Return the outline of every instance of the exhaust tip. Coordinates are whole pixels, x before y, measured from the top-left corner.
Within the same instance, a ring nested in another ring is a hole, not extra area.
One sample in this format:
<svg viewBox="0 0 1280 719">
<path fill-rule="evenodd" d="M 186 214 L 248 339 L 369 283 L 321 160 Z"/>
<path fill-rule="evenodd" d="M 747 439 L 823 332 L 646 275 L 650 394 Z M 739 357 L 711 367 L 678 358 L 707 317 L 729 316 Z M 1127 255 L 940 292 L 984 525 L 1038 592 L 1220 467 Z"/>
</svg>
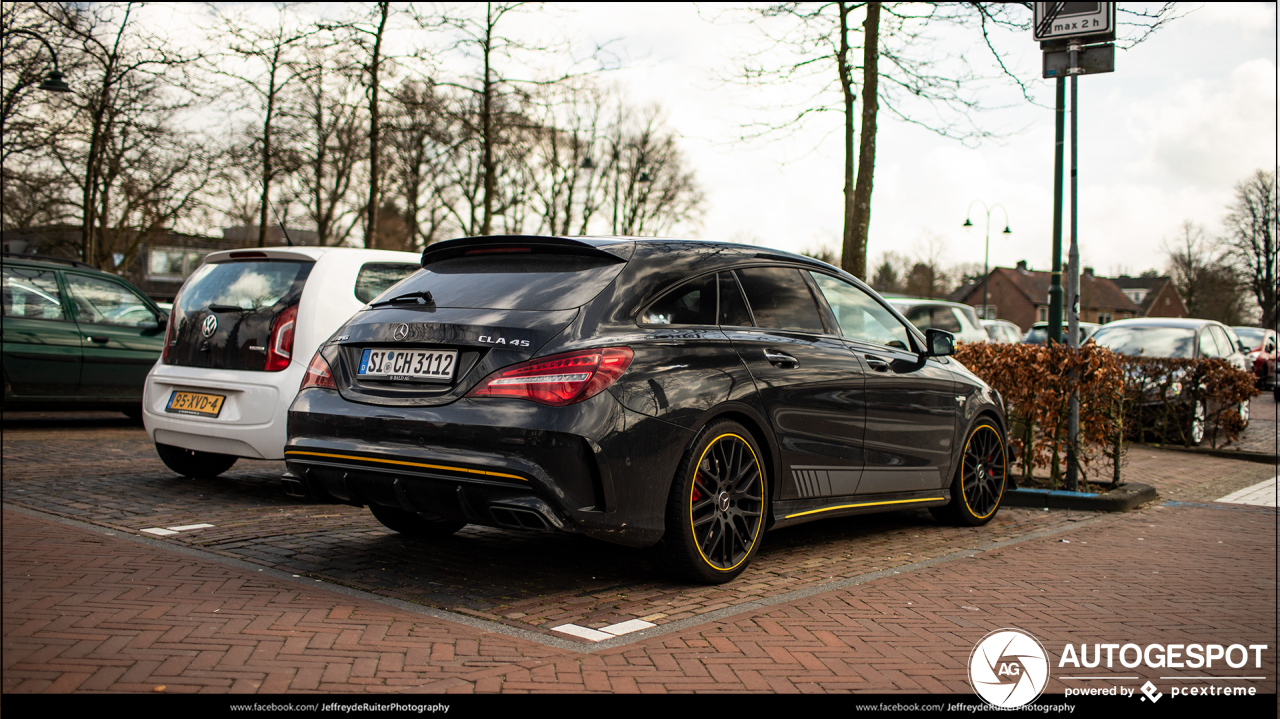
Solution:
<svg viewBox="0 0 1280 719">
<path fill-rule="evenodd" d="M 539 513 L 529 510 L 495 506 L 490 508 L 490 512 L 496 523 L 501 527 L 515 529 L 537 531 L 544 531 L 550 528 L 549 524 Z"/>
</svg>

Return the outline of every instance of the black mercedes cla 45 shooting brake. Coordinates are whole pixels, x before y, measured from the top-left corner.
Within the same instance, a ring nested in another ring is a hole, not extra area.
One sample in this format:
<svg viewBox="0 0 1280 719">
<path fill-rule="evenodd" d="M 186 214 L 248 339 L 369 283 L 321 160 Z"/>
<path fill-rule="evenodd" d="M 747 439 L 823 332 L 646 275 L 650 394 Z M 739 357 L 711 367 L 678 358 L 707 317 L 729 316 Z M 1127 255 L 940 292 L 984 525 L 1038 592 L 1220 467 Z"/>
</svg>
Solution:
<svg viewBox="0 0 1280 719">
<path fill-rule="evenodd" d="M 802 256 L 733 244 L 651 239 L 498 236 L 452 240 L 427 247 L 420 270 L 382 294 L 319 347 L 289 413 L 286 457 L 290 477 L 316 495 L 368 507 L 386 527 L 410 536 L 440 538 L 470 523 L 523 530 L 561 530 L 637 547 L 660 544 L 673 570 L 686 579 L 722 583 L 740 574 L 758 550 L 764 530 L 835 516 L 926 506 L 944 520 L 969 525 L 985 524 L 998 512 L 1007 477 L 1005 416 L 999 395 L 952 358 L 953 337 L 936 329 L 922 334 L 864 284 L 834 267 Z"/>
</svg>

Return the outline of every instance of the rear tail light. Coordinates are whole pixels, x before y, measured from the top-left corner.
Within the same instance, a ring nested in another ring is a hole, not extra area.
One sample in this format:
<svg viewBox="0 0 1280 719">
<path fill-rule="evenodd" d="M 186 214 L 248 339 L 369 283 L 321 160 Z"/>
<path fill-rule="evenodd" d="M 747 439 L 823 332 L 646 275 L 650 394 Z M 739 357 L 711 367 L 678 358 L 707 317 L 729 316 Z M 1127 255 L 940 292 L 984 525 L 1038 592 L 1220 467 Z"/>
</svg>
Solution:
<svg viewBox="0 0 1280 719">
<path fill-rule="evenodd" d="M 301 384 L 299 390 L 314 387 L 332 389 L 337 389 L 336 384 L 331 374 L 330 367 L 318 351 L 311 361 L 308 367 Z"/>
<path fill-rule="evenodd" d="M 175 307 L 171 308 L 169 313 L 167 314 L 164 344 L 162 348 L 162 362 L 166 364 L 170 364 L 170 350 L 173 343 L 176 323 L 174 316 L 177 301 L 175 297 Z"/>
<path fill-rule="evenodd" d="M 633 351 L 626 346 L 563 353 L 520 363 L 494 372 L 477 385 L 467 397 L 502 397 L 524 399 L 552 406 L 563 406 L 583 401 L 598 394 L 609 386 L 626 370 L 633 358 Z"/>
<path fill-rule="evenodd" d="M 293 347 L 298 306 L 292 305 L 279 314 L 273 322 L 269 339 L 265 371 L 280 371 L 286 369 L 290 364 Z"/>
</svg>

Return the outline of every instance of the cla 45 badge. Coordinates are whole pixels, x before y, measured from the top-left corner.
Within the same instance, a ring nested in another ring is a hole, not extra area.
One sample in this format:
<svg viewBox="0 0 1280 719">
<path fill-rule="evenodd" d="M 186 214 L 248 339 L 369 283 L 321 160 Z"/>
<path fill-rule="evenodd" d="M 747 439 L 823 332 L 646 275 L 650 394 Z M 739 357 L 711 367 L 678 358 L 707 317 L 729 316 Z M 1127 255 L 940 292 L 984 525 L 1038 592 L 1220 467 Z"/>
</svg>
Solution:
<svg viewBox="0 0 1280 719">
<path fill-rule="evenodd" d="M 526 340 L 497 338 L 488 336 L 480 336 L 478 339 L 479 342 L 492 344 L 526 348 L 530 347 L 530 342 Z"/>
</svg>

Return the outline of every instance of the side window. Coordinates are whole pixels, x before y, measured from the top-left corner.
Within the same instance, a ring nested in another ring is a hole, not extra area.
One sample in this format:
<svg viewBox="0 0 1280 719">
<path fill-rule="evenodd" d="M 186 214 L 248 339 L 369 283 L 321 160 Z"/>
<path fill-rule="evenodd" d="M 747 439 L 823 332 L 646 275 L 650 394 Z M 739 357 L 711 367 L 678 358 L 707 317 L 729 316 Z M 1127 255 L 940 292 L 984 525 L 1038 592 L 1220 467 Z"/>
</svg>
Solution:
<svg viewBox="0 0 1280 719">
<path fill-rule="evenodd" d="M 363 264 L 360 270 L 355 283 L 354 292 L 357 299 L 363 303 L 368 303 L 397 283 L 420 269 L 420 265 L 404 263 L 371 263 Z"/>
<path fill-rule="evenodd" d="M 752 326 L 753 322 L 737 280 L 732 272 L 720 272 L 719 277 L 719 324 L 725 326 Z"/>
<path fill-rule="evenodd" d="M 843 336 L 847 338 L 908 350 L 910 346 L 907 328 L 884 307 L 860 288 L 824 274 L 810 272 L 823 294 L 836 318 Z"/>
<path fill-rule="evenodd" d="M 1216 343 L 1210 327 L 1206 327 L 1201 330 L 1199 341 L 1200 355 L 1205 358 L 1214 358 L 1223 356 Z"/>
<path fill-rule="evenodd" d="M 66 277 L 72 300 L 76 305 L 77 321 L 90 323 L 129 326 L 142 326 L 148 323 L 154 326 L 158 318 L 140 297 L 122 285 L 107 279 L 68 273 Z"/>
<path fill-rule="evenodd" d="M 1220 356 L 1227 357 L 1238 351 L 1238 345 L 1224 329 L 1219 326 L 1213 325 L 1209 327 L 1213 332 L 1221 353 Z"/>
<path fill-rule="evenodd" d="M 717 325 L 716 274 L 713 273 L 683 284 L 660 298 L 641 313 L 640 323 L 647 325 Z"/>
<path fill-rule="evenodd" d="M 761 327 L 818 333 L 826 332 L 815 300 L 799 269 L 780 267 L 758 267 L 738 270 L 738 276 L 757 325 Z"/>
<path fill-rule="evenodd" d="M 63 320 L 67 318 L 61 299 L 55 273 L 51 271 L 7 266 L 3 268 L 2 293 L 3 317 Z"/>
</svg>

